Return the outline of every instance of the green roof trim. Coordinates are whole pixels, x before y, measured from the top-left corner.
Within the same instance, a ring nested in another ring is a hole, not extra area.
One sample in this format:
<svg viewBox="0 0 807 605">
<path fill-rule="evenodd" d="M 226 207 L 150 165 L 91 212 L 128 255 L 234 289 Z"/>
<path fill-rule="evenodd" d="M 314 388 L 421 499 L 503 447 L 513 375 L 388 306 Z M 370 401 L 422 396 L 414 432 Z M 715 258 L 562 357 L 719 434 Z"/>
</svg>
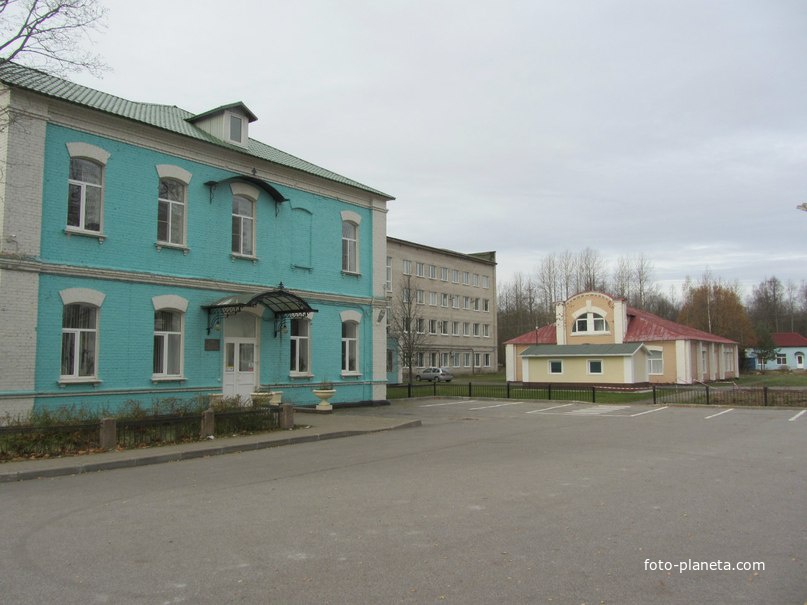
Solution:
<svg viewBox="0 0 807 605">
<path fill-rule="evenodd" d="M 0 62 L 0 81 L 10 87 L 16 87 L 56 99 L 148 125 L 254 157 L 269 162 L 380 196 L 388 200 L 395 199 L 390 195 L 296 157 L 250 138 L 246 149 L 221 140 L 194 126 L 193 121 L 210 113 L 195 114 L 175 106 L 131 101 L 89 88 L 40 71 L 10 62 Z M 253 115 L 242 102 L 220 106 L 218 110 L 234 107 L 245 109 L 248 115 Z"/>
<path fill-rule="evenodd" d="M 616 356 L 620 357 L 633 356 L 644 346 L 643 343 L 626 343 L 624 344 L 591 344 L 569 345 L 534 345 L 527 348 L 521 353 L 521 357 L 590 357 L 594 356 L 601 357 Z"/>
</svg>

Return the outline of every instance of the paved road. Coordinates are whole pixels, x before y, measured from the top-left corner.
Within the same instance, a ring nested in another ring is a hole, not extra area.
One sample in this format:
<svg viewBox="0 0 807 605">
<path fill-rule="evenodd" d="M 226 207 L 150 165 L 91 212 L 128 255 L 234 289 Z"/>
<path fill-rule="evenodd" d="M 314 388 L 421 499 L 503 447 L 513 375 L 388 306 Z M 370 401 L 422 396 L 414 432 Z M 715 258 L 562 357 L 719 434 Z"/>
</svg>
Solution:
<svg viewBox="0 0 807 605">
<path fill-rule="evenodd" d="M 388 410 L 350 410 L 338 414 L 382 414 L 423 419 L 423 427 L 155 466 L 0 485 L 3 537 L 0 541 L 0 602 L 7 603 L 652 603 L 806 603 L 807 591 L 807 415 L 795 410 L 626 407 L 534 402 L 421 400 L 394 404 Z M 761 562 L 765 570 L 709 571 L 650 570 L 648 566 L 696 562 Z"/>
</svg>

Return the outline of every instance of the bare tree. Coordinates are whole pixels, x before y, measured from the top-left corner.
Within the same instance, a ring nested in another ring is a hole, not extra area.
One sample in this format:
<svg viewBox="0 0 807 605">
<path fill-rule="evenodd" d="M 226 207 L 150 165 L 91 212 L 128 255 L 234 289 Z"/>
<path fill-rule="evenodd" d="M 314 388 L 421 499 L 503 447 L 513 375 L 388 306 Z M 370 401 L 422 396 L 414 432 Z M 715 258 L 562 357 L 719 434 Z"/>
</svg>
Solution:
<svg viewBox="0 0 807 605">
<path fill-rule="evenodd" d="M 415 300 L 415 292 L 412 288 L 411 276 L 407 276 L 400 284 L 399 291 L 392 301 L 391 312 L 388 322 L 389 335 L 395 341 L 401 366 L 408 369 L 408 382 L 413 383 L 415 361 L 418 353 L 424 350 L 427 337 L 424 323 L 425 321 Z"/>
<path fill-rule="evenodd" d="M 96 75 L 107 68 L 98 55 L 87 49 L 92 46 L 88 34 L 104 27 L 107 9 L 101 6 L 98 0 L 0 0 L 0 64 L 13 61 L 51 73 L 59 74 L 86 70 Z"/>
</svg>

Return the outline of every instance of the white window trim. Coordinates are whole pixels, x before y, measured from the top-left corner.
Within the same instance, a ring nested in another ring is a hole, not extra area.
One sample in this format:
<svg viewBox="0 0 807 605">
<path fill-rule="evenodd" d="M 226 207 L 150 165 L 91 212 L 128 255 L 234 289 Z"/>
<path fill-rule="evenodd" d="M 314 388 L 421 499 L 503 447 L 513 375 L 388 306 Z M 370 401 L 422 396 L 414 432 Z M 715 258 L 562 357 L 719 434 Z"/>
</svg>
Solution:
<svg viewBox="0 0 807 605">
<path fill-rule="evenodd" d="M 346 370 L 343 366 L 341 369 L 341 376 L 361 376 L 360 365 L 360 357 L 361 351 L 360 344 L 361 324 L 362 314 L 354 310 L 345 310 L 340 313 L 340 328 L 346 323 L 351 323 L 355 324 L 356 328 L 355 347 L 356 345 L 356 371 Z M 343 352 L 345 344 L 345 338 L 340 338 L 340 342 Z"/>
<path fill-rule="evenodd" d="M 549 375 L 560 375 L 564 374 L 564 364 L 562 359 L 553 359 L 547 361 L 547 370 Z M 560 372 L 552 372 L 552 363 L 560 363 Z"/>
<path fill-rule="evenodd" d="M 101 182 L 100 186 L 101 192 L 99 227 L 98 231 L 90 230 L 80 227 L 68 225 L 65 226 L 65 231 L 68 235 L 73 234 L 84 235 L 92 237 L 97 237 L 101 243 L 105 240 L 104 227 L 105 192 L 106 166 L 111 154 L 102 148 L 83 142 L 68 142 L 66 145 L 70 159 L 86 159 L 101 165 Z M 68 178 L 68 183 L 72 180 Z"/>
<path fill-rule="evenodd" d="M 64 306 L 72 304 L 84 304 L 96 307 L 95 343 L 94 362 L 94 374 L 91 376 L 71 376 L 61 375 L 61 368 L 58 384 L 77 384 L 100 383 L 99 374 L 100 328 L 101 307 L 105 299 L 105 294 L 99 291 L 83 288 L 71 288 L 60 291 L 60 297 Z M 64 327 L 60 327 L 60 335 L 63 334 Z"/>
<path fill-rule="evenodd" d="M 664 360 L 663 349 L 659 348 L 648 348 L 648 351 L 654 353 L 659 353 L 660 357 L 656 358 L 652 358 L 648 355 L 648 375 L 652 375 L 655 376 L 659 375 L 663 375 L 664 371 Z M 661 361 L 661 371 L 657 372 L 651 371 L 651 361 L 655 360 Z"/>
<path fill-rule="evenodd" d="M 340 212 L 341 219 L 340 230 L 344 222 L 352 223 L 355 227 L 356 235 L 354 242 L 355 248 L 355 270 L 346 269 L 343 265 L 341 268 L 343 273 L 349 275 L 360 275 L 361 259 L 360 251 L 361 233 L 361 227 L 362 217 L 358 213 L 348 210 L 344 210 Z M 340 239 L 340 243 L 344 246 L 344 235 Z M 340 257 L 341 260 L 341 252 Z"/>
<path fill-rule="evenodd" d="M 170 179 L 178 181 L 184 185 L 183 192 L 183 235 L 181 244 L 157 239 L 156 246 L 159 251 L 162 247 L 170 248 L 176 248 L 188 251 L 188 232 L 187 228 L 188 222 L 189 203 L 188 196 L 188 189 L 192 176 L 190 172 L 178 166 L 165 164 L 155 166 L 159 180 L 166 179 Z M 173 201 L 167 200 L 173 203 Z"/>
<path fill-rule="evenodd" d="M 307 322 L 307 335 L 303 337 L 289 335 L 289 348 L 292 339 L 296 339 L 298 343 L 298 357 L 299 355 L 299 343 L 301 339 L 304 339 L 306 343 L 306 357 L 308 361 L 308 371 L 303 371 L 293 370 L 289 369 L 289 378 L 309 378 L 314 376 L 313 371 L 313 362 L 311 354 L 311 343 L 313 336 L 313 324 L 312 320 L 313 314 L 309 313 L 306 317 L 298 317 L 297 320 L 302 320 Z"/>
<path fill-rule="evenodd" d="M 246 147 L 248 140 L 249 118 L 241 112 L 237 111 L 228 110 L 224 112 L 224 121 L 223 128 L 224 140 L 230 143 L 244 147 Z M 232 116 L 240 118 L 242 122 L 241 135 L 241 139 L 239 140 L 234 139 L 230 136 L 231 130 L 231 118 Z"/>
<path fill-rule="evenodd" d="M 252 234 L 252 254 L 237 253 L 232 251 L 232 235 L 230 238 L 230 252 L 232 258 L 239 258 L 253 260 L 257 260 L 257 240 L 258 218 L 258 207 L 257 202 L 259 198 L 259 190 L 251 185 L 239 182 L 235 182 L 230 184 L 231 193 L 233 197 L 238 196 L 245 198 L 252 202 L 253 206 L 253 214 L 252 219 L 253 223 Z M 230 217 L 231 221 L 233 215 L 231 206 Z M 243 250 L 243 242 L 241 247 Z"/>
<path fill-rule="evenodd" d="M 591 375 L 600 376 L 604 375 L 604 363 L 602 359 L 587 359 L 586 364 L 587 371 L 587 375 Z M 593 372 L 591 368 L 592 363 L 600 363 L 600 372 Z"/>
</svg>

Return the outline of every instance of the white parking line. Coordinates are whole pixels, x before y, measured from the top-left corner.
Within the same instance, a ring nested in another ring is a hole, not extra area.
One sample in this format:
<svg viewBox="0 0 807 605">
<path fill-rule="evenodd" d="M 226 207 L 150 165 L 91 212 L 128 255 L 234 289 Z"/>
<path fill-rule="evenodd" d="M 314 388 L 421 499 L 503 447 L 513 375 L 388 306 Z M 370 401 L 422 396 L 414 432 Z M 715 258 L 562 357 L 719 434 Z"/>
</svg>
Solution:
<svg viewBox="0 0 807 605">
<path fill-rule="evenodd" d="M 803 410 L 797 414 L 793 417 L 788 420 L 791 422 L 795 421 L 799 418 L 806 413 L 807 413 L 807 410 Z"/>
<path fill-rule="evenodd" d="M 529 414 L 544 412 L 550 410 L 566 407 L 573 405 L 575 404 L 571 403 L 569 404 L 561 405 L 537 410 L 533 410 L 525 413 Z"/>
<path fill-rule="evenodd" d="M 610 405 L 600 405 L 597 406 L 573 410 L 567 413 L 577 415 L 604 415 L 610 412 L 628 408 L 630 406 Z"/>
<path fill-rule="evenodd" d="M 632 417 L 640 416 L 646 414 L 657 412 L 666 409 L 670 406 L 665 406 L 658 408 L 644 411 L 639 413 L 630 415 Z"/>
<path fill-rule="evenodd" d="M 705 419 L 710 419 L 727 413 L 733 411 L 733 408 L 731 408 L 715 414 L 705 417 Z"/>
<path fill-rule="evenodd" d="M 447 402 L 432 404 L 426 404 L 418 407 L 433 407 L 453 405 L 473 403 L 477 403 L 477 400 L 459 400 L 461 401 Z"/>
<path fill-rule="evenodd" d="M 524 402 L 511 402 L 509 403 L 504 403 L 493 405 L 474 408 L 470 408 L 469 412 L 470 411 L 479 410 L 501 407 L 506 406 L 518 405 Z"/>
</svg>

